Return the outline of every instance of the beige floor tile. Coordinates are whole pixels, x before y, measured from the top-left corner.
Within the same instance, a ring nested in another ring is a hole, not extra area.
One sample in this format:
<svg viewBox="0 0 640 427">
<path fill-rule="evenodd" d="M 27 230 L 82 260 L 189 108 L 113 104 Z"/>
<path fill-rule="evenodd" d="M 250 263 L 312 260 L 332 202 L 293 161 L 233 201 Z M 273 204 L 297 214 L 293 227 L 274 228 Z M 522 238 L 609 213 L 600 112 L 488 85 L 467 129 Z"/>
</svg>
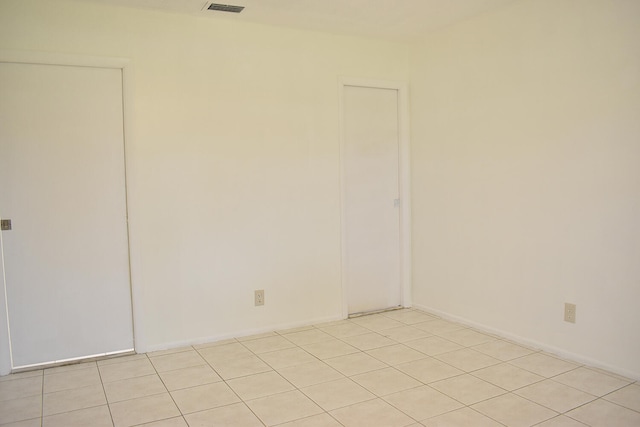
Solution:
<svg viewBox="0 0 640 427">
<path fill-rule="evenodd" d="M 134 354 L 130 355 L 120 356 L 111 357 L 96 361 L 98 366 L 99 367 L 117 363 L 136 361 L 141 360 L 148 359 L 146 352 L 140 354 Z"/>
<path fill-rule="evenodd" d="M 344 338 L 372 332 L 370 330 L 356 324 L 352 322 L 345 322 L 345 323 L 328 327 L 319 327 L 322 331 L 331 335 L 337 338 Z"/>
<path fill-rule="evenodd" d="M 85 427 L 89 426 L 94 427 L 113 427 L 111 414 L 107 405 L 93 407 L 44 417 L 42 421 L 42 427 Z"/>
<path fill-rule="evenodd" d="M 345 427 L 401 427 L 408 426 L 416 422 L 408 416 L 381 399 L 376 399 L 332 411 L 329 413 Z"/>
<path fill-rule="evenodd" d="M 270 372 L 262 373 L 230 380 L 227 383 L 239 397 L 245 401 L 283 392 L 289 391 L 295 389 L 292 385 L 280 375 L 277 372 L 271 371 Z"/>
<path fill-rule="evenodd" d="M 234 342 L 229 344 L 206 347 L 198 350 L 199 354 L 208 362 L 212 364 L 244 357 L 254 356 L 254 354 L 243 345 L 238 342 Z"/>
<path fill-rule="evenodd" d="M 384 399 L 393 406 L 416 420 L 422 420 L 446 413 L 464 407 L 461 403 L 428 386 L 422 386 L 420 387 L 407 390 L 387 396 Z"/>
<path fill-rule="evenodd" d="M 371 315 L 363 316 L 351 319 L 351 321 L 367 329 L 378 332 L 389 329 L 399 327 L 405 325 L 402 323 L 382 315 L 378 314 L 376 315 Z"/>
<path fill-rule="evenodd" d="M 379 426 L 428 427 L 455 426 L 494 427 L 505 425 L 511 427 L 617 427 L 640 426 L 640 384 L 603 370 L 587 367 L 411 309 L 405 309 L 374 315 L 199 345 L 75 364 L 0 377 L 0 426 L 12 427 L 61 426 L 111 426 L 112 419 L 116 427 L 188 427 L 203 426 L 252 426 L 273 425 L 295 427 Z"/>
<path fill-rule="evenodd" d="M 376 396 L 371 393 L 348 378 L 338 380 L 319 384 L 301 389 L 301 391 L 326 411 L 328 411 L 368 400 L 374 399 Z"/>
<path fill-rule="evenodd" d="M 383 396 L 387 395 L 408 389 L 418 387 L 422 385 L 419 381 L 393 368 L 382 369 L 350 377 L 356 382 L 377 396 Z"/>
<path fill-rule="evenodd" d="M 307 345 L 329 340 L 336 339 L 331 335 L 326 333 L 321 330 L 313 328 L 313 329 L 297 332 L 286 334 L 286 339 L 290 341 L 299 346 Z"/>
<path fill-rule="evenodd" d="M 318 329 L 324 328 L 341 325 L 348 323 L 353 323 L 351 319 L 347 318 L 345 319 L 340 319 L 332 321 L 320 323 L 321 324 L 315 324 L 314 327 Z"/>
<path fill-rule="evenodd" d="M 388 329 L 381 332 L 381 336 L 382 335 L 397 342 L 403 343 L 409 341 L 425 338 L 431 336 L 428 332 L 415 328 L 411 326 L 402 326 L 399 327 Z"/>
<path fill-rule="evenodd" d="M 301 388 L 343 378 L 343 375 L 323 362 L 319 361 L 316 361 L 306 364 L 285 368 L 278 370 L 278 372 L 296 387 Z"/>
<path fill-rule="evenodd" d="M 552 380 L 546 380 L 525 387 L 518 390 L 515 393 L 530 400 L 560 413 L 563 413 L 596 399 L 594 396 L 576 389 L 559 383 Z"/>
<path fill-rule="evenodd" d="M 629 381 L 625 381 L 582 367 L 576 369 L 554 377 L 553 380 L 586 392 L 599 397 L 612 392 L 628 385 Z"/>
<path fill-rule="evenodd" d="M 209 365 L 202 365 L 193 367 L 169 371 L 159 373 L 161 379 L 168 390 L 170 391 L 223 381 L 222 379 Z"/>
<path fill-rule="evenodd" d="M 226 406 L 195 413 L 184 416 L 190 427 L 263 427 L 263 425 L 247 406 L 243 403 L 238 403 Z"/>
<path fill-rule="evenodd" d="M 197 366 L 205 365 L 208 363 L 194 350 L 180 352 L 167 354 L 154 357 L 149 357 L 157 372 L 162 372 L 179 369 Z"/>
<path fill-rule="evenodd" d="M 136 427 L 189 427 L 183 417 L 176 417 L 167 419 L 143 424 Z"/>
<path fill-rule="evenodd" d="M 502 361 L 507 361 L 534 353 L 534 350 L 529 349 L 504 340 L 496 340 L 495 341 L 491 341 L 473 347 L 474 350 L 481 352 Z"/>
<path fill-rule="evenodd" d="M 273 369 L 266 364 L 256 355 L 251 355 L 232 359 L 228 359 L 212 363 L 212 366 L 221 377 L 226 380 L 239 377 L 246 376 L 269 371 Z"/>
<path fill-rule="evenodd" d="M 214 347 L 231 344 L 238 343 L 239 341 L 235 338 L 231 338 L 227 339 L 223 339 L 215 341 L 211 341 L 193 345 L 192 347 L 196 350 L 198 351 L 202 349 Z"/>
<path fill-rule="evenodd" d="M 382 369 L 388 367 L 386 364 L 372 357 L 365 353 L 359 352 L 360 353 L 351 354 L 339 357 L 323 360 L 326 363 L 346 376 L 350 376 L 372 371 Z"/>
<path fill-rule="evenodd" d="M 279 369 L 299 365 L 316 361 L 316 357 L 313 356 L 299 347 L 260 354 L 259 357 L 274 369 Z"/>
<path fill-rule="evenodd" d="M 426 427 L 502 427 L 503 425 L 491 419 L 480 413 L 469 408 L 462 408 L 457 410 L 422 421 L 422 425 Z"/>
<path fill-rule="evenodd" d="M 241 401 L 234 392 L 224 382 L 219 382 L 185 389 L 177 390 L 170 393 L 182 414 L 186 414 L 201 411 L 235 403 Z"/>
<path fill-rule="evenodd" d="M 341 427 L 343 426 L 328 414 L 324 413 L 324 414 L 315 415 L 310 417 L 297 420 L 282 424 L 277 427 Z"/>
<path fill-rule="evenodd" d="M 442 333 L 437 334 L 444 338 L 454 342 L 465 347 L 474 346 L 496 340 L 496 338 L 492 336 L 476 331 L 472 329 L 460 329 L 458 330 Z"/>
<path fill-rule="evenodd" d="M 291 348 L 296 346 L 292 342 L 280 336 L 272 336 L 248 341 L 244 341 L 243 344 L 245 346 L 254 353 L 257 354 L 269 352 Z"/>
<path fill-rule="evenodd" d="M 42 422 L 41 418 L 35 418 L 35 419 L 20 421 L 12 423 L 4 424 L 2 424 L 2 427 L 40 427 L 42 426 Z"/>
<path fill-rule="evenodd" d="M 387 346 L 367 351 L 366 353 L 379 360 L 390 365 L 395 365 L 425 358 L 429 356 L 416 350 L 410 348 L 402 344 L 397 344 L 395 345 Z"/>
<path fill-rule="evenodd" d="M 547 378 L 549 378 L 577 368 L 578 365 L 542 353 L 536 353 L 512 360 L 509 363 Z"/>
<path fill-rule="evenodd" d="M 235 339 L 239 342 L 243 342 L 270 337 L 278 336 L 277 332 L 271 331 L 269 332 L 268 332 L 257 334 L 242 337 L 238 337 Z"/>
<path fill-rule="evenodd" d="M 589 427 L 584 424 L 563 415 L 559 415 L 561 416 L 556 417 L 537 425 L 536 427 Z"/>
<path fill-rule="evenodd" d="M 540 405 L 534 403 L 513 394 L 505 394 L 473 405 L 471 408 L 480 412 L 489 417 L 510 427 L 529 427 L 552 418 L 558 415 L 557 413 Z"/>
<path fill-rule="evenodd" d="M 507 393 L 505 390 L 473 376 L 466 374 L 429 384 L 430 386 L 447 395 L 467 405 L 469 405 Z"/>
<path fill-rule="evenodd" d="M 298 390 L 287 392 L 256 399 L 246 402 L 252 411 L 268 426 L 272 426 L 322 413 L 322 409 Z"/>
<path fill-rule="evenodd" d="M 91 368 L 46 375 L 44 377 L 44 393 L 48 393 L 65 390 L 84 387 L 101 384 L 101 379 L 96 366 Z"/>
<path fill-rule="evenodd" d="M 428 355 L 433 356 L 458 350 L 463 349 L 464 347 L 451 341 L 445 339 L 437 336 L 432 336 L 403 343 L 409 347 Z"/>
<path fill-rule="evenodd" d="M 147 357 L 151 358 L 168 355 L 177 353 L 194 351 L 194 348 L 191 346 L 185 346 L 181 347 L 173 348 L 163 350 L 155 351 L 147 353 Z"/>
<path fill-rule="evenodd" d="M 180 413 L 169 393 L 162 394 L 151 396 L 114 403 L 110 405 L 111 412 L 115 427 L 128 427 L 132 426 L 170 418 L 178 417 Z"/>
<path fill-rule="evenodd" d="M 111 364 L 99 367 L 100 371 L 100 375 L 104 383 L 131 378 L 156 374 L 154 367 L 148 359 L 139 359 L 141 360 L 136 360 L 114 364 Z"/>
<path fill-rule="evenodd" d="M 364 351 L 391 345 L 397 344 L 396 342 L 378 333 L 372 332 L 370 333 L 343 338 L 343 340 L 352 346 L 360 350 Z"/>
<path fill-rule="evenodd" d="M 471 374 L 500 387 L 507 390 L 512 391 L 531 384 L 544 380 L 544 377 L 518 367 L 506 363 L 502 363 L 475 371 Z"/>
<path fill-rule="evenodd" d="M 437 320 L 437 318 L 423 312 L 416 310 L 396 310 L 398 311 L 393 311 L 382 313 L 383 316 L 387 317 L 400 322 L 406 324 L 410 325 L 420 323 L 427 321 Z"/>
<path fill-rule="evenodd" d="M 359 350 L 352 346 L 342 341 L 335 339 L 327 341 L 324 341 L 317 343 L 300 346 L 303 349 L 317 358 L 324 359 L 336 357 L 359 352 Z"/>
<path fill-rule="evenodd" d="M 464 371 L 469 372 L 473 371 L 501 363 L 501 361 L 492 357 L 468 348 L 459 350 L 434 356 L 437 359 Z"/>
<path fill-rule="evenodd" d="M 107 403 L 102 385 L 101 384 L 91 386 L 66 390 L 50 393 L 43 394 L 43 415 L 45 416 L 97 406 L 106 405 Z"/>
<path fill-rule="evenodd" d="M 73 363 L 66 365 L 58 366 L 44 369 L 44 374 L 45 376 L 49 375 L 80 370 L 85 369 L 91 369 L 97 367 L 97 361 L 90 361 L 86 362 Z"/>
<path fill-rule="evenodd" d="M 609 401 L 628 408 L 636 411 L 640 412 L 640 384 L 636 383 L 625 387 L 606 396 L 603 398 Z"/>
<path fill-rule="evenodd" d="M 450 332 L 458 330 L 466 329 L 466 326 L 457 323 L 446 321 L 441 319 L 437 319 L 414 324 L 413 326 L 421 330 L 423 330 L 432 334 L 438 334 Z"/>
<path fill-rule="evenodd" d="M 42 396 L 38 395 L 39 396 L 33 396 L 9 400 L 0 402 L 0 424 L 22 421 L 40 417 L 42 410 Z"/>
<path fill-rule="evenodd" d="M 307 326 L 296 327 L 294 328 L 290 328 L 282 330 L 278 330 L 277 333 L 280 335 L 286 336 L 286 335 L 299 332 L 315 329 L 315 327 L 311 325 L 307 325 Z"/>
<path fill-rule="evenodd" d="M 402 364 L 396 366 L 396 368 L 416 379 L 426 384 L 463 374 L 465 372 L 456 368 L 434 358 L 429 357 L 427 358 Z"/>
<path fill-rule="evenodd" d="M 0 401 L 4 401 L 14 399 L 38 395 L 42 394 L 43 388 L 43 379 L 42 375 L 38 375 L 38 376 L 15 379 L 11 381 L 6 381 L 0 382 Z"/>
<path fill-rule="evenodd" d="M 594 401 L 565 414 L 569 417 L 577 420 L 592 427 L 636 427 L 640 426 L 640 413 L 601 399 Z"/>
<path fill-rule="evenodd" d="M 108 403 L 112 403 L 157 394 L 167 393 L 167 389 L 158 376 L 154 374 L 149 376 L 137 377 L 112 382 L 103 384 Z"/>
<path fill-rule="evenodd" d="M 28 371 L 17 373 L 15 373 L 3 376 L 0 376 L 0 383 L 4 382 L 5 381 L 10 381 L 18 379 L 22 379 L 36 377 L 42 377 L 44 371 L 42 370 L 36 370 L 32 371 Z"/>
</svg>

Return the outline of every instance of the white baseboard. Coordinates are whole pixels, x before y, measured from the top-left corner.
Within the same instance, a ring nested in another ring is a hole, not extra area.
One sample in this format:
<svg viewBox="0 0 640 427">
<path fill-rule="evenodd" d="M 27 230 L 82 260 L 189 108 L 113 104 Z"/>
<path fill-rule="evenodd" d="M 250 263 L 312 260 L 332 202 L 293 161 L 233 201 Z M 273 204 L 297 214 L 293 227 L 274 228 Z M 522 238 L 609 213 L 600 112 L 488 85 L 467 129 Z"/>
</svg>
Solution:
<svg viewBox="0 0 640 427">
<path fill-rule="evenodd" d="M 183 347 L 188 346 L 215 342 L 233 338 L 238 338 L 270 332 L 308 326 L 316 324 L 334 321 L 344 319 L 339 315 L 334 316 L 324 317 L 310 320 L 301 321 L 272 325 L 264 327 L 243 330 L 222 334 L 172 342 L 148 346 L 144 349 L 135 349 L 139 353 L 143 353 Z"/>
<path fill-rule="evenodd" d="M 553 346 L 534 340 L 481 324 L 465 318 L 447 313 L 433 308 L 413 303 L 413 308 L 438 316 L 444 319 L 454 321 L 494 335 L 534 349 L 538 349 L 577 363 L 596 368 L 602 369 L 621 376 L 638 381 L 640 378 L 640 373 L 634 372 L 596 360 L 580 354 L 570 352 L 564 349 Z"/>
</svg>

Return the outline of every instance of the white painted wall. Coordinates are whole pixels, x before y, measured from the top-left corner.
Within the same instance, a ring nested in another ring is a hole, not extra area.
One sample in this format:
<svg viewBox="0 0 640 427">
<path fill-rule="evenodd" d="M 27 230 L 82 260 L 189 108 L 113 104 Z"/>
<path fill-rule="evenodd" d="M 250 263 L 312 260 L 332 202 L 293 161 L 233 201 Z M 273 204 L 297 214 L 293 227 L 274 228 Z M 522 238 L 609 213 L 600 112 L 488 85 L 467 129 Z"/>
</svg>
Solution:
<svg viewBox="0 0 640 427">
<path fill-rule="evenodd" d="M 340 269 L 339 107 L 337 84 L 339 75 L 402 81 L 408 79 L 408 47 L 384 42 L 282 29 L 207 18 L 121 8 L 72 1 L 2 0 L 0 7 L 0 48 L 131 58 L 134 111 L 127 146 L 132 261 L 137 350 L 141 351 L 342 317 Z M 265 307 L 253 307 L 253 290 L 265 289 Z"/>
<path fill-rule="evenodd" d="M 412 150 L 414 303 L 463 320 L 640 379 L 640 2 L 633 0 L 526 0 L 440 31 L 412 50 Z M 577 303 L 577 324 L 563 322 L 563 302 Z"/>
</svg>

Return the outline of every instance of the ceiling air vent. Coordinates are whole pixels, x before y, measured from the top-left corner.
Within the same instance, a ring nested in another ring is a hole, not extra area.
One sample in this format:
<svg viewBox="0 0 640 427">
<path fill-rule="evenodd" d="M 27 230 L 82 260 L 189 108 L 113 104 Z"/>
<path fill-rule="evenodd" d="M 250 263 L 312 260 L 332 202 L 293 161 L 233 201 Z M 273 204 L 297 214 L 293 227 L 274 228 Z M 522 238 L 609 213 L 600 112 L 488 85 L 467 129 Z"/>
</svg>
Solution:
<svg viewBox="0 0 640 427">
<path fill-rule="evenodd" d="M 208 7 L 207 9 L 210 10 L 215 11 L 219 11 L 235 13 L 241 13 L 244 8 L 244 6 L 238 6 L 222 4 L 211 3 Z"/>
</svg>

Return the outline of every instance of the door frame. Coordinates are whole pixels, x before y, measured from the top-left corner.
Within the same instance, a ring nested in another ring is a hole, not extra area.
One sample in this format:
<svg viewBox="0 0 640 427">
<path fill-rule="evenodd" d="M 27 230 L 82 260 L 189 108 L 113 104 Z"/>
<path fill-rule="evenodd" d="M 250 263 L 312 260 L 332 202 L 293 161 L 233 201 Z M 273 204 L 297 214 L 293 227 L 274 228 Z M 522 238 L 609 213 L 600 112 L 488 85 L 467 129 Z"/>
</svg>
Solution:
<svg viewBox="0 0 640 427">
<path fill-rule="evenodd" d="M 398 119 L 399 163 L 398 174 L 400 205 L 400 222 L 399 226 L 400 242 L 399 254 L 400 258 L 400 291 L 402 307 L 412 307 L 412 268 L 411 235 L 410 160 L 409 116 L 408 95 L 408 85 L 404 82 L 346 77 L 339 77 L 338 87 L 339 95 L 340 166 L 340 188 L 341 206 L 340 210 L 341 236 L 341 280 L 342 302 L 342 318 L 348 318 L 348 289 L 346 265 L 346 179 L 346 148 L 344 114 L 344 87 L 358 87 L 380 89 L 396 90 L 398 95 Z"/>
<path fill-rule="evenodd" d="M 138 272 L 133 268 L 132 257 L 132 249 L 130 207 L 130 187 L 128 176 L 133 169 L 128 161 L 127 149 L 132 140 L 133 106 L 132 67 L 129 59 L 124 58 L 77 55 L 35 51 L 7 50 L 0 49 L 0 63 L 32 64 L 115 69 L 122 73 L 123 131 L 124 155 L 125 206 L 126 210 L 125 217 L 126 222 L 129 280 L 131 299 L 133 341 L 136 351 L 140 346 L 138 333 L 141 325 L 139 314 L 139 291 L 134 284 L 138 282 L 136 278 Z M 0 375 L 9 374 L 14 368 L 12 355 L 6 281 L 3 250 L 2 233 L 0 233 L 0 278 L 1 282 L 0 297 Z M 62 362 L 68 362 L 76 359 L 70 359 Z"/>
</svg>

